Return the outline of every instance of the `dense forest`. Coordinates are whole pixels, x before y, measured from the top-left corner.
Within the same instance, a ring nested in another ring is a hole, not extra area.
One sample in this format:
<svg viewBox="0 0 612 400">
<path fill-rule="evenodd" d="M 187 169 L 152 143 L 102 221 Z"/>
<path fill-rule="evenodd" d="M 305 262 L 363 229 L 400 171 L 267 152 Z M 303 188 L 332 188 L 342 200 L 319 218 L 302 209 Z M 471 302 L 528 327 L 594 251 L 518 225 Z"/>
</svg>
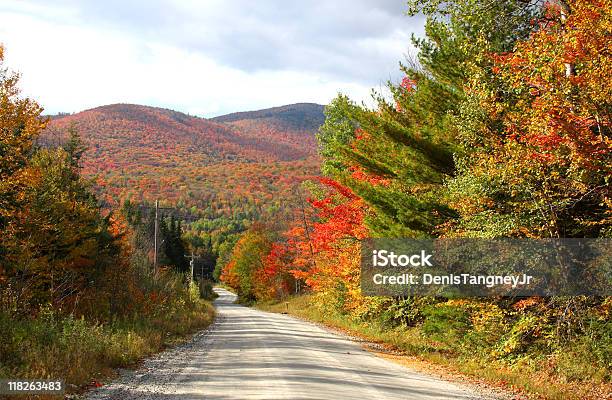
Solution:
<svg viewBox="0 0 612 400">
<path fill-rule="evenodd" d="M 248 301 L 287 300 L 296 314 L 361 333 L 437 363 L 452 363 L 467 374 L 487 377 L 519 390 L 552 398 L 601 398 L 610 393 L 612 349 L 611 298 L 597 296 L 459 299 L 428 297 L 366 297 L 360 291 L 360 240 L 370 237 L 412 238 L 612 238 L 612 51 L 612 2 L 605 0 L 527 2 L 508 0 L 490 2 L 410 0 L 407 13 L 427 15 L 425 38 L 412 38 L 419 56 L 399 64 L 405 76 L 400 82 L 388 82 L 387 91 L 375 95 L 376 107 L 368 108 L 341 94 L 325 108 L 326 119 L 318 134 L 323 176 L 302 185 L 309 198 L 300 213 L 276 226 L 254 225 L 240 238 L 222 269 L 221 279 Z"/>
</svg>

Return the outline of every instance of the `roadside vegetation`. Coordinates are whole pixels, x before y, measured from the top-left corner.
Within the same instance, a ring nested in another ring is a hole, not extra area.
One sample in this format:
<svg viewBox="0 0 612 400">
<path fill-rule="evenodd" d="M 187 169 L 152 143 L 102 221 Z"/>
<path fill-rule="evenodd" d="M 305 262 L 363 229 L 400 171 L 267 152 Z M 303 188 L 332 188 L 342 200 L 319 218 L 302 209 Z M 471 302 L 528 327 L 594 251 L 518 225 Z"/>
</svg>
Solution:
<svg viewBox="0 0 612 400">
<path fill-rule="evenodd" d="M 0 376 L 9 378 L 62 379 L 68 386 L 68 391 L 78 391 L 82 385 L 99 385 L 112 375 L 112 368 L 132 366 L 143 358 L 178 343 L 190 334 L 207 327 L 214 319 L 214 311 L 210 302 L 200 299 L 195 286 L 191 291 L 184 289 L 181 276 L 169 276 L 158 281 L 164 288 L 160 291 L 149 292 L 162 296 L 165 300 L 147 304 L 148 312 L 113 318 L 108 321 L 79 317 L 74 314 L 64 314 L 49 307 L 40 309 L 35 317 L 25 318 L 12 318 L 4 313 L 0 315 L 0 357 L 2 361 Z"/>
<path fill-rule="evenodd" d="M 382 315 L 360 318 L 321 306 L 315 295 L 290 296 L 283 301 L 271 300 L 256 302 L 254 306 L 265 311 L 285 313 L 324 325 L 384 346 L 402 355 L 393 359 L 400 362 L 407 356 L 406 362 L 414 368 L 415 364 L 410 355 L 417 358 L 416 368 L 428 366 L 420 361 L 442 367 L 444 372 L 453 375 L 460 374 L 472 378 L 481 379 L 491 385 L 540 399 L 570 400 L 605 399 L 612 390 L 610 382 L 610 370 L 611 326 L 595 316 L 591 319 L 587 335 L 574 336 L 571 340 L 556 343 L 554 328 L 545 324 L 535 309 L 522 316 L 518 309 L 513 313 L 504 313 L 491 301 L 458 301 L 436 302 L 431 299 L 423 299 L 421 306 L 421 322 L 410 325 L 397 323 L 392 312 Z M 536 339 L 529 333 L 534 330 L 540 330 Z"/>
</svg>

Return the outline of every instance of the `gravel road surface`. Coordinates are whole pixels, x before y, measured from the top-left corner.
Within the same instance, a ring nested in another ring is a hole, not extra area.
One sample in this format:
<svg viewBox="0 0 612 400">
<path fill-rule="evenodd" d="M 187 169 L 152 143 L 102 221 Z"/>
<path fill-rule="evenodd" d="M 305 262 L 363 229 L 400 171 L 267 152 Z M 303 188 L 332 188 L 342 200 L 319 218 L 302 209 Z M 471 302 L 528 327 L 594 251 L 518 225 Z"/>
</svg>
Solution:
<svg viewBox="0 0 612 400">
<path fill-rule="evenodd" d="M 464 386 L 419 373 L 364 351 L 359 344 L 316 325 L 284 315 L 264 312 L 234 304 L 236 296 L 224 289 L 215 289 L 220 296 L 215 301 L 218 315 L 210 329 L 196 335 L 187 343 L 148 359 L 135 371 L 123 371 L 117 380 L 88 394 L 86 399 L 196 399 L 408 399 L 412 400 L 453 399 L 490 399 Z"/>
</svg>

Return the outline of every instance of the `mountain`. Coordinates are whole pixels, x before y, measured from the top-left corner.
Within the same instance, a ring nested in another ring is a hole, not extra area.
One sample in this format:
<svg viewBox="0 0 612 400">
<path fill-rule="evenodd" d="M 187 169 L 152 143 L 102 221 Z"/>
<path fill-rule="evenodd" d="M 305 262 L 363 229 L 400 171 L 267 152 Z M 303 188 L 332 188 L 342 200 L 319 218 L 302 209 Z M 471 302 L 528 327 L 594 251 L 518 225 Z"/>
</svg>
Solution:
<svg viewBox="0 0 612 400">
<path fill-rule="evenodd" d="M 172 150 L 182 154 L 183 150 L 204 163 L 221 159 L 240 159 L 244 161 L 278 160 L 283 161 L 300 159 L 315 154 L 314 133 L 318 128 L 322 110 L 318 118 L 313 115 L 313 108 L 299 112 L 291 111 L 289 115 L 278 106 L 279 111 L 263 110 L 243 114 L 261 113 L 265 112 L 266 117 L 242 118 L 236 113 L 209 120 L 166 109 L 128 104 L 114 104 L 87 110 L 76 114 L 53 116 L 48 132 L 49 139 L 58 134 L 60 142 L 68 126 L 73 126 L 89 141 L 95 146 L 108 149 L 131 147 L 161 150 Z M 135 161 L 150 164 L 150 160 L 139 157 Z M 301 115 L 309 119 L 300 123 L 297 119 Z M 223 123 L 226 117 L 229 123 Z"/>
<path fill-rule="evenodd" d="M 95 180 L 99 193 L 106 202 L 116 204 L 128 198 L 138 201 L 160 199 L 169 204 L 208 210 L 212 212 L 231 214 L 237 209 L 250 208 L 259 209 L 281 207 L 280 202 L 298 182 L 310 176 L 317 175 L 319 162 L 316 151 L 315 133 L 323 120 L 323 106 L 303 103 L 262 110 L 231 114 L 210 119 L 205 119 L 166 109 L 130 104 L 117 104 L 102 106 L 74 114 L 52 116 L 49 125 L 40 140 L 42 145 L 59 145 L 67 139 L 69 129 L 74 128 L 79 132 L 88 149 L 82 160 L 83 172 Z"/>
<path fill-rule="evenodd" d="M 309 132 L 316 131 L 320 125 L 322 125 L 325 119 L 323 112 L 325 106 L 313 103 L 298 103 L 289 105 L 254 111 L 241 112 L 233 113 L 217 117 L 210 120 L 223 123 L 229 123 L 235 126 L 242 126 L 246 124 L 265 124 L 276 127 L 280 130 L 285 130 L 289 132 Z"/>
</svg>

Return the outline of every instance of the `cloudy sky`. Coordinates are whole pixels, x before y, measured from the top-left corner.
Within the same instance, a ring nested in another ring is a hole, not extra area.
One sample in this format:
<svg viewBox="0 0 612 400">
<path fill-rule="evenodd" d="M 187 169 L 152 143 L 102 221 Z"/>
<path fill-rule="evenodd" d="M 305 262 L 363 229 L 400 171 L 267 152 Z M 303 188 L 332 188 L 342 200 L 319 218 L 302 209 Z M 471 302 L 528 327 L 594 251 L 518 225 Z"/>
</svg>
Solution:
<svg viewBox="0 0 612 400">
<path fill-rule="evenodd" d="M 276 0 L 79 0 L 1 0 L 0 5 L 0 41 L 5 47 L 5 61 L 9 67 L 22 73 L 21 86 L 25 95 L 35 97 L 45 108 L 47 113 L 75 112 L 101 105 L 122 102 L 165 107 L 205 117 L 298 102 L 326 103 L 340 91 L 359 101 L 368 99 L 372 88 L 380 89 L 386 80 L 399 80 L 398 62 L 413 51 L 410 42 L 411 33 L 422 35 L 423 19 L 406 17 L 404 0 L 312 0 L 298 1 Z"/>
</svg>

